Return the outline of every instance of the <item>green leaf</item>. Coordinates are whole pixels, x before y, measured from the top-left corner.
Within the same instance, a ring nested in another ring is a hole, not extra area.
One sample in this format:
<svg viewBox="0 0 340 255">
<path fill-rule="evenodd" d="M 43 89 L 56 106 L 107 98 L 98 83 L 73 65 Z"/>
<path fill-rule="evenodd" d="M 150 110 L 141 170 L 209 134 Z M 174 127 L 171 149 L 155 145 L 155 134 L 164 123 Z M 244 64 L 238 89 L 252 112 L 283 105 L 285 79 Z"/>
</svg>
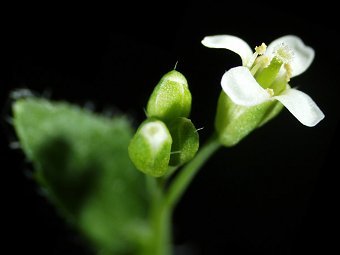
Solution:
<svg viewBox="0 0 340 255">
<path fill-rule="evenodd" d="M 17 99 L 13 104 L 14 126 L 21 145 L 28 158 L 33 164 L 35 169 L 34 174 L 36 180 L 46 191 L 47 197 L 57 208 L 60 213 L 90 241 L 100 254 L 137 254 L 136 250 L 140 249 L 148 230 L 147 223 L 147 215 L 148 199 L 145 187 L 145 176 L 135 169 L 128 156 L 128 144 L 132 136 L 133 131 L 128 121 L 123 117 L 108 119 L 64 102 L 51 102 L 47 100 L 36 98 Z"/>
</svg>

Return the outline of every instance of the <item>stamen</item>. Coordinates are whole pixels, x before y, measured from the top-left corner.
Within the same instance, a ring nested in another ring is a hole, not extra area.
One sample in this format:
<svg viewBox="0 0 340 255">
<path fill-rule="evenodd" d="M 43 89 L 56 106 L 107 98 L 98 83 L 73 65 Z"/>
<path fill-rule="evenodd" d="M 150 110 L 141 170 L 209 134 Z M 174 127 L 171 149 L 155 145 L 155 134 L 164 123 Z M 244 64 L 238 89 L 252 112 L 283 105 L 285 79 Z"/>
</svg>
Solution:
<svg viewBox="0 0 340 255">
<path fill-rule="evenodd" d="M 266 90 L 271 97 L 274 96 L 274 90 L 270 88 L 266 88 Z"/>
<path fill-rule="evenodd" d="M 282 44 L 277 46 L 274 52 L 277 58 L 278 57 L 283 63 L 287 64 L 291 62 L 294 56 L 294 52 L 289 47 L 289 46 L 283 43 Z"/>
<path fill-rule="evenodd" d="M 256 65 L 252 67 L 250 71 L 253 76 L 254 76 L 259 69 L 262 65 L 261 63 L 257 63 Z"/>
<path fill-rule="evenodd" d="M 265 43 L 263 43 L 259 46 L 257 46 L 256 45 L 255 50 L 259 55 L 263 55 L 265 53 L 267 46 Z"/>
<path fill-rule="evenodd" d="M 258 57 L 255 61 L 255 65 L 251 68 L 251 71 L 250 69 L 252 75 L 254 76 L 256 73 L 260 68 L 264 68 L 268 66 L 270 63 L 270 58 L 267 56 L 262 56 Z"/>
<path fill-rule="evenodd" d="M 255 51 L 248 61 L 247 65 L 246 66 L 250 69 L 253 65 L 255 61 L 258 56 L 259 55 L 263 55 L 265 52 L 267 47 L 266 44 L 262 43 L 260 46 L 256 46 L 255 49 Z"/>
<path fill-rule="evenodd" d="M 255 61 L 256 65 L 258 63 L 260 63 L 264 66 L 262 67 L 267 67 L 270 63 L 271 60 L 270 59 L 268 56 L 262 56 L 258 57 Z"/>
<path fill-rule="evenodd" d="M 284 68 L 286 71 L 286 73 L 285 78 L 287 82 L 289 82 L 291 77 L 292 77 L 292 68 L 290 64 L 289 63 L 285 63 L 287 64 L 284 64 Z"/>
</svg>

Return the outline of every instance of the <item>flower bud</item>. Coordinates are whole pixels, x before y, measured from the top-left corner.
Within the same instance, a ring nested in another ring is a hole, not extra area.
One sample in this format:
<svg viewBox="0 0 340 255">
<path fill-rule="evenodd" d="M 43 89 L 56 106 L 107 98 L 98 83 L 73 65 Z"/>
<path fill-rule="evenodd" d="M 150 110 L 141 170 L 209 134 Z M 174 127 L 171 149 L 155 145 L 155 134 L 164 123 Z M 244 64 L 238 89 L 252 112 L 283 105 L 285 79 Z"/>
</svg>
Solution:
<svg viewBox="0 0 340 255">
<path fill-rule="evenodd" d="M 190 113 L 191 107 L 191 103 L 192 99 L 191 94 L 189 90 L 186 78 L 179 72 L 175 70 L 172 70 L 164 75 L 154 89 L 151 95 L 147 104 L 147 109 L 146 109 L 148 117 L 155 117 L 167 123 L 176 118 L 181 117 L 188 117 Z"/>
<path fill-rule="evenodd" d="M 219 137 L 219 141 L 225 146 L 229 147 L 235 145 L 256 128 L 261 126 L 273 118 L 283 109 L 283 105 L 277 101 L 268 101 L 258 105 L 254 106 L 243 106 L 235 104 L 226 94 L 222 91 L 218 101 L 218 105 L 217 110 L 215 121 L 215 127 Z"/>
<path fill-rule="evenodd" d="M 187 162 L 192 159 L 195 155 L 199 147 L 199 136 L 195 127 L 191 121 L 192 120 L 182 117 L 176 119 L 170 123 L 169 128 L 173 141 L 172 145 L 170 163 L 171 166 L 178 166 L 183 164 Z"/>
<path fill-rule="evenodd" d="M 172 140 L 171 136 L 166 126 L 162 121 L 153 119 L 148 119 L 142 123 L 136 132 L 129 144 L 128 149 L 129 154 L 130 158 L 138 170 L 142 171 L 146 174 L 156 177 L 161 177 L 167 173 L 170 159 L 171 148 Z"/>
</svg>

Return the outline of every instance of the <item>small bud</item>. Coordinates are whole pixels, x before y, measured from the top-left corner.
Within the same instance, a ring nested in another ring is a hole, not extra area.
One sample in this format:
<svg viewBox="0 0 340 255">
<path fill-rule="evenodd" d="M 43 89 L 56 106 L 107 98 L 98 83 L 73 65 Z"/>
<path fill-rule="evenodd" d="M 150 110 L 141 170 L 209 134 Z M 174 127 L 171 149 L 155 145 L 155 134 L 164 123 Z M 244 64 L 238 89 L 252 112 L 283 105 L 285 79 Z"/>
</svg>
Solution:
<svg viewBox="0 0 340 255">
<path fill-rule="evenodd" d="M 172 70 L 164 75 L 154 89 L 151 95 L 147 104 L 147 113 L 148 117 L 155 117 L 160 119 L 166 123 L 168 123 L 172 120 L 179 117 L 188 117 L 190 113 L 191 107 L 191 100 L 192 102 L 191 94 L 189 90 L 186 78 L 179 72 L 175 70 Z"/>
<path fill-rule="evenodd" d="M 170 123 L 169 128 L 173 141 L 171 152 L 172 151 L 170 162 L 170 166 L 178 166 L 183 164 L 187 162 L 192 159 L 195 155 L 199 147 L 199 136 L 197 131 L 191 120 L 182 117 L 176 119 Z"/>
<path fill-rule="evenodd" d="M 156 177 L 161 177 L 167 173 L 170 159 L 171 148 L 172 140 L 171 136 L 165 124 L 161 121 L 152 119 L 148 119 L 141 124 L 134 136 L 130 142 L 128 149 L 129 154 L 130 158 L 138 170 L 142 171 L 146 174 Z"/>
<path fill-rule="evenodd" d="M 283 105 L 277 101 L 269 101 L 252 107 L 237 105 L 222 91 L 218 101 L 218 104 L 215 122 L 215 127 L 218 134 L 220 142 L 225 146 L 229 147 L 235 145 L 256 128 L 261 126 L 273 118 L 283 109 Z"/>
</svg>

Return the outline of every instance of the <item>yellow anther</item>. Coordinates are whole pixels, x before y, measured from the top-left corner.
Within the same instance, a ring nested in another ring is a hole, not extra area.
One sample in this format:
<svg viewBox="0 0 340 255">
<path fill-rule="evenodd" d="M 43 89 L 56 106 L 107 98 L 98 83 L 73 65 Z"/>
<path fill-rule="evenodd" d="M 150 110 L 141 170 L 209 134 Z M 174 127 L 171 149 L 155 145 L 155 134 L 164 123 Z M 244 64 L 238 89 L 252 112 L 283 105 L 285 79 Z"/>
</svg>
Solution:
<svg viewBox="0 0 340 255">
<path fill-rule="evenodd" d="M 263 43 L 259 46 L 256 46 L 255 49 L 256 53 L 260 54 L 258 55 L 263 55 L 265 53 L 267 46 L 265 43 Z"/>
<path fill-rule="evenodd" d="M 266 88 L 266 90 L 271 97 L 274 96 L 274 90 L 270 88 Z"/>
<path fill-rule="evenodd" d="M 253 66 L 259 55 L 263 55 L 265 52 L 267 47 L 266 44 L 262 43 L 260 46 L 256 46 L 255 48 L 255 52 L 253 54 L 249 59 L 246 65 L 249 69 Z"/>
<path fill-rule="evenodd" d="M 263 68 L 267 67 L 270 63 L 271 60 L 270 59 L 268 56 L 261 56 L 257 58 L 255 62 L 257 65 L 258 63 L 261 64 L 262 69 Z"/>
<path fill-rule="evenodd" d="M 262 69 L 266 67 L 270 64 L 270 58 L 267 56 L 261 56 L 257 58 L 256 58 L 255 62 L 252 68 L 251 67 L 251 72 L 253 76 L 255 75 L 257 71 L 261 68 Z"/>
<path fill-rule="evenodd" d="M 289 63 L 285 63 L 287 64 L 284 64 L 284 68 L 286 71 L 286 75 L 285 77 L 287 82 L 291 80 L 290 79 L 292 76 L 292 68 L 290 64 Z"/>
</svg>

